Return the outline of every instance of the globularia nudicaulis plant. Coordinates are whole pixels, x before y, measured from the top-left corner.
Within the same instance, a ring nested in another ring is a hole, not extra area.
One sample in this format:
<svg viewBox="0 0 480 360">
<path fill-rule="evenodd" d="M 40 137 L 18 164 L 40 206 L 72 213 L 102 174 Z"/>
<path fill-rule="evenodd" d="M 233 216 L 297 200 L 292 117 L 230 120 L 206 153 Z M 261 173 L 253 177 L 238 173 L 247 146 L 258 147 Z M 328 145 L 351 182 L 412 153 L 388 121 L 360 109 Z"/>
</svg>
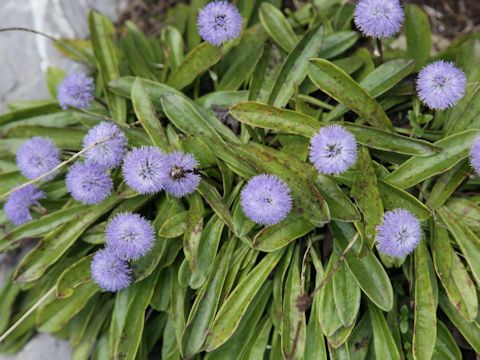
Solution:
<svg viewBox="0 0 480 360">
<path fill-rule="evenodd" d="M 4 252 L 29 247 L 0 294 L 0 350 L 8 354 L 19 350 L 37 330 L 70 339 L 75 359 L 273 359 L 457 359 L 480 350 L 480 327 L 477 290 L 480 284 L 480 97 L 480 36 L 472 33 L 454 41 L 445 51 L 433 54 L 429 19 L 420 8 L 409 3 L 403 8 L 397 0 L 360 0 L 356 5 L 339 0 L 315 0 L 294 12 L 282 13 L 279 0 L 264 1 L 239 0 L 234 4 L 196 0 L 172 8 L 160 36 L 148 37 L 130 22 L 117 33 L 109 19 L 96 12 L 89 14 L 90 40 L 53 40 L 65 55 L 85 64 L 89 72 L 64 74 L 61 69 L 49 69 L 46 76 L 53 100 L 10 104 L 10 112 L 0 116 L 0 187 L 3 204 L 0 250 Z M 398 36 L 406 37 L 406 48 L 399 45 Z"/>
</svg>

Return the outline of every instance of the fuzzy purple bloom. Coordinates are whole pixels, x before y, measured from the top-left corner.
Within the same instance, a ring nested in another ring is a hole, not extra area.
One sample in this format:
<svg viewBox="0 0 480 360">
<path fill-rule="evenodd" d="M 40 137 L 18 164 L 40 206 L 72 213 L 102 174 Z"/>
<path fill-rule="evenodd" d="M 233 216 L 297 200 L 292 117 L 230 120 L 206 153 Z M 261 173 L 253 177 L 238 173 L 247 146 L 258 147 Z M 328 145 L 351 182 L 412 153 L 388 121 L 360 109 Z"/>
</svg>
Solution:
<svg viewBox="0 0 480 360">
<path fill-rule="evenodd" d="M 34 205 L 39 205 L 39 200 L 45 198 L 46 196 L 44 192 L 38 189 L 38 187 L 34 185 L 28 185 L 24 187 L 11 193 L 9 197 L 5 203 L 3 208 L 9 220 L 15 225 L 20 225 L 33 220 L 29 208 Z"/>
<path fill-rule="evenodd" d="M 360 0 L 356 7 L 354 15 L 354 21 L 357 28 L 363 32 L 367 36 L 378 38 L 388 38 L 399 32 L 404 20 L 404 12 L 399 0 Z"/>
<path fill-rule="evenodd" d="M 456 67 L 453 63 L 440 60 L 432 63 L 423 68 L 418 75 L 417 82 L 417 91 L 422 102 L 432 109 L 437 110 L 445 110 L 455 105 L 465 94 L 467 79 L 463 71 Z"/>
<path fill-rule="evenodd" d="M 90 162 L 77 162 L 70 168 L 66 176 L 66 183 L 67 189 L 74 199 L 81 203 L 91 205 L 98 204 L 109 196 L 112 190 L 113 184 L 112 180 L 106 170 L 94 163 Z"/>
<path fill-rule="evenodd" d="M 137 260 L 146 254 L 152 248 L 155 238 L 155 232 L 151 223 L 140 215 L 132 213 L 118 213 L 108 224 L 105 231 L 107 248 L 120 258 L 126 260 Z"/>
<path fill-rule="evenodd" d="M 115 292 L 127 288 L 132 283 L 131 272 L 132 272 L 127 262 L 117 257 L 117 256 L 107 249 L 104 249 L 99 251 L 95 254 L 91 263 L 91 275 L 94 282 L 98 284 L 100 288 L 106 291 Z"/>
<path fill-rule="evenodd" d="M 261 174 L 251 178 L 241 192 L 241 206 L 244 213 L 253 221 L 262 225 L 271 225 L 276 224 L 285 219 L 291 210 L 292 206 L 292 199 L 290 190 L 287 184 L 283 181 L 275 176 L 268 174 Z"/>
<path fill-rule="evenodd" d="M 336 125 L 332 125 L 321 128 L 319 132 L 311 139 L 310 146 L 310 152 L 309 156 L 310 160 L 321 174 L 338 175 L 346 171 L 356 162 L 358 153 L 358 148 L 354 135 L 342 126 Z"/>
<path fill-rule="evenodd" d="M 85 153 L 87 159 L 105 168 L 112 168 L 118 166 L 122 161 L 127 143 L 127 139 L 123 131 L 115 124 L 107 122 L 102 122 L 89 130 L 83 140 L 83 147 L 84 149 L 99 143 Z M 105 141 L 101 141 L 107 138 L 109 139 Z"/>
<path fill-rule="evenodd" d="M 166 161 L 166 155 L 161 152 L 157 147 L 151 146 L 144 146 L 139 148 L 134 149 L 127 153 L 123 161 L 122 172 L 127 185 L 139 193 L 144 194 L 152 194 L 163 190 L 164 185 L 168 172 Z"/>
<path fill-rule="evenodd" d="M 470 149 L 469 160 L 470 158 L 470 163 L 473 169 L 475 170 L 476 174 L 480 176 L 480 137 L 479 135 L 474 141 Z"/>
<path fill-rule="evenodd" d="M 93 78 L 87 76 L 83 73 L 79 72 L 72 72 L 66 76 L 57 89 L 57 97 L 60 104 L 63 109 L 67 109 L 69 106 L 81 109 L 87 109 L 94 98 L 94 82 Z"/>
<path fill-rule="evenodd" d="M 226 1 L 213 1 L 206 5 L 200 12 L 197 21 L 198 28 L 200 36 L 206 41 L 216 46 L 219 46 L 228 41 L 237 38 L 241 32 L 243 19 L 240 13 L 236 7 Z"/>
<path fill-rule="evenodd" d="M 405 256 L 413 252 L 421 240 L 422 234 L 420 222 L 412 213 L 407 210 L 398 208 L 384 213 L 382 224 L 377 227 L 377 236 L 376 240 L 378 250 L 382 253 L 398 258 Z"/>
<path fill-rule="evenodd" d="M 43 174 L 51 170 L 60 164 L 60 151 L 53 143 L 50 139 L 42 137 L 33 137 L 26 141 L 21 145 L 16 154 L 16 163 L 22 175 L 29 179 L 34 179 Z M 54 172 L 46 176 L 41 180 L 46 181 L 53 179 L 56 176 L 58 172 Z"/>
<path fill-rule="evenodd" d="M 193 172 L 198 165 L 198 162 L 192 154 L 184 154 L 181 150 L 167 155 L 165 160 L 166 164 L 166 176 L 164 184 L 164 187 L 167 192 L 175 197 L 181 197 L 193 193 L 199 185 L 201 179 L 200 175 Z"/>
</svg>

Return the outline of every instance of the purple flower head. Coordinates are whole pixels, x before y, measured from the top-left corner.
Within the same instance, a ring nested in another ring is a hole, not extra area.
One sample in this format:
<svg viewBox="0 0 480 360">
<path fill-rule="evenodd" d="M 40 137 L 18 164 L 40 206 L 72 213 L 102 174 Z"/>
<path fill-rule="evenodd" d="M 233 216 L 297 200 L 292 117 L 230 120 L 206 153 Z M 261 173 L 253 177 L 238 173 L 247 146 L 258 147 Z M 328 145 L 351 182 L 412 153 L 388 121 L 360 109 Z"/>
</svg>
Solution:
<svg viewBox="0 0 480 360">
<path fill-rule="evenodd" d="M 243 19 L 240 13 L 236 7 L 226 1 L 213 1 L 208 4 L 200 11 L 197 22 L 199 33 L 204 40 L 216 46 L 219 46 L 228 41 L 237 38 L 241 32 Z"/>
<path fill-rule="evenodd" d="M 453 63 L 440 60 L 432 63 L 423 68 L 418 75 L 417 82 L 417 91 L 422 102 L 432 109 L 437 110 L 445 110 L 455 105 L 465 94 L 467 79 L 463 71 L 456 67 Z"/>
<path fill-rule="evenodd" d="M 140 215 L 131 213 L 118 213 L 108 224 L 105 231 L 107 248 L 119 258 L 127 260 L 136 260 L 142 257 L 152 248 L 155 238 L 155 232 L 151 223 Z"/>
<path fill-rule="evenodd" d="M 129 287 L 132 281 L 131 274 L 131 270 L 127 262 L 117 257 L 117 256 L 107 249 L 104 249 L 99 251 L 95 254 L 91 263 L 91 275 L 95 283 L 97 283 L 101 289 L 106 291 L 115 292 Z"/>
<path fill-rule="evenodd" d="M 474 141 L 470 149 L 470 163 L 473 168 L 477 174 L 478 175 L 480 176 L 480 136 L 478 136 Z"/>
<path fill-rule="evenodd" d="M 354 21 L 357 28 L 363 32 L 367 36 L 378 38 L 388 38 L 399 32 L 404 20 L 404 12 L 399 0 L 360 0 L 356 7 L 354 15 Z"/>
<path fill-rule="evenodd" d="M 382 224 L 377 227 L 377 247 L 380 252 L 397 258 L 405 256 L 413 252 L 417 246 L 421 239 L 422 234 L 420 222 L 410 211 L 398 208 L 384 213 Z"/>
<path fill-rule="evenodd" d="M 92 205 L 99 203 L 109 196 L 112 190 L 113 184 L 112 180 L 106 170 L 94 163 L 90 162 L 80 163 L 82 162 L 76 162 L 68 171 L 66 178 L 66 183 L 67 189 L 74 199 L 81 203 Z"/>
<path fill-rule="evenodd" d="M 11 193 L 9 197 L 5 203 L 3 208 L 8 218 L 13 224 L 17 226 L 32 220 L 32 217 L 29 208 L 34 205 L 39 205 L 39 200 L 45 198 L 46 196 L 44 192 L 38 189 L 38 187 L 34 185 L 28 185 L 24 187 Z"/>
<path fill-rule="evenodd" d="M 63 109 L 67 109 L 69 106 L 81 109 L 87 109 L 94 98 L 93 91 L 94 93 L 94 82 L 93 78 L 87 76 L 83 73 L 79 72 L 72 72 L 66 76 L 57 89 L 57 97 L 60 104 Z"/>
<path fill-rule="evenodd" d="M 343 127 L 338 125 L 332 125 L 321 128 L 319 132 L 311 139 L 310 146 L 310 152 L 309 156 L 310 160 L 315 166 L 320 173 L 333 175 L 337 175 L 342 173 L 349 169 L 356 161 L 358 152 L 355 137 L 347 130 Z"/>
<path fill-rule="evenodd" d="M 161 152 L 157 147 L 151 146 L 144 146 L 139 148 L 134 149 L 127 153 L 123 161 L 122 171 L 127 185 L 139 193 L 144 194 L 151 194 L 163 190 L 164 185 L 168 172 L 166 161 L 166 155 Z"/>
<path fill-rule="evenodd" d="M 124 133 L 117 125 L 107 122 L 102 122 L 89 130 L 83 140 L 83 149 L 87 148 L 97 143 L 99 143 L 85 153 L 87 159 L 105 168 L 112 168 L 118 166 L 122 161 L 127 143 L 127 139 Z M 107 138 L 109 140 L 102 141 Z"/>
<path fill-rule="evenodd" d="M 32 138 L 24 142 L 17 151 L 16 160 L 17 165 L 22 175 L 29 179 L 34 179 L 43 174 L 51 170 L 60 164 L 60 152 L 50 139 L 42 137 L 32 137 Z M 53 173 L 48 175 L 41 180 L 46 181 L 53 179 L 58 172 Z"/>
<path fill-rule="evenodd" d="M 291 210 L 292 206 L 292 199 L 290 190 L 286 183 L 275 176 L 268 174 L 261 174 L 251 178 L 241 192 L 241 206 L 245 214 L 253 221 L 259 224 L 266 225 L 271 225 L 276 224 L 285 219 Z"/>
<path fill-rule="evenodd" d="M 181 151 L 177 151 L 166 156 L 166 169 L 167 175 L 165 179 L 164 186 L 165 190 L 172 195 L 179 198 L 194 192 L 198 186 L 201 180 L 200 175 L 193 172 L 198 165 L 198 162 L 192 154 L 185 154 Z"/>
</svg>

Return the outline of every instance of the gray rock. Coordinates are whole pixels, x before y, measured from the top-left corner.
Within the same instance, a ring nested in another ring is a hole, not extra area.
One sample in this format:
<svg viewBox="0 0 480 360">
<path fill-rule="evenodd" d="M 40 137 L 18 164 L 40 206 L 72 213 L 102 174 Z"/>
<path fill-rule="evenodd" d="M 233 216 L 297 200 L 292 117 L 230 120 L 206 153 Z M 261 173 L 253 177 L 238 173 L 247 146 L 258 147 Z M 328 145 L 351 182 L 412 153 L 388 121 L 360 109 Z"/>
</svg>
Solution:
<svg viewBox="0 0 480 360">
<path fill-rule="evenodd" d="M 2 32 L 0 36 L 0 52 L 1 56 L 0 67 L 0 113 L 4 112 L 7 101 L 15 100 L 24 100 L 48 98 L 49 96 L 45 82 L 45 71 L 50 66 L 63 68 L 68 71 L 79 66 L 62 57 L 47 38 L 23 32 Z M 0 0 L 0 27 L 27 27 L 49 34 L 56 37 L 83 38 L 88 34 L 87 16 L 89 9 L 94 8 L 115 19 L 128 0 Z"/>
</svg>

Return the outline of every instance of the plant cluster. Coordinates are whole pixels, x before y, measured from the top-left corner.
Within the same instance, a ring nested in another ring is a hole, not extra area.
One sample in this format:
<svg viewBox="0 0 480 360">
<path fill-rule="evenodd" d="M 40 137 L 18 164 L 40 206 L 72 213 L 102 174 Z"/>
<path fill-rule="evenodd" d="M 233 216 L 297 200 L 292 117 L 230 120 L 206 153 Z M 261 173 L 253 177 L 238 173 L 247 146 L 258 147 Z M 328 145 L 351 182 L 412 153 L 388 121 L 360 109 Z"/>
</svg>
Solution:
<svg viewBox="0 0 480 360">
<path fill-rule="evenodd" d="M 480 280 L 480 158 L 479 85 L 480 37 L 475 33 L 458 38 L 443 52 L 432 55 L 432 37 L 427 15 L 416 5 L 402 6 L 398 0 L 359 0 L 355 5 L 341 0 L 315 0 L 293 12 L 282 13 L 279 1 L 194 1 L 172 7 L 160 36 L 147 37 L 131 22 L 117 32 L 108 18 L 96 12 L 89 13 L 90 40 L 58 39 L 54 43 L 65 55 L 85 64 L 92 74 L 49 69 L 46 76 L 53 100 L 11 103 L 9 112 L 0 116 L 0 197 L 4 201 L 0 252 L 30 247 L 0 293 L 0 352 L 15 353 L 38 330 L 71 340 L 74 359 L 146 359 L 151 356 L 169 359 L 455 359 L 480 350 L 479 292 Z M 403 31 L 407 46 L 403 49 L 395 37 Z"/>
</svg>

